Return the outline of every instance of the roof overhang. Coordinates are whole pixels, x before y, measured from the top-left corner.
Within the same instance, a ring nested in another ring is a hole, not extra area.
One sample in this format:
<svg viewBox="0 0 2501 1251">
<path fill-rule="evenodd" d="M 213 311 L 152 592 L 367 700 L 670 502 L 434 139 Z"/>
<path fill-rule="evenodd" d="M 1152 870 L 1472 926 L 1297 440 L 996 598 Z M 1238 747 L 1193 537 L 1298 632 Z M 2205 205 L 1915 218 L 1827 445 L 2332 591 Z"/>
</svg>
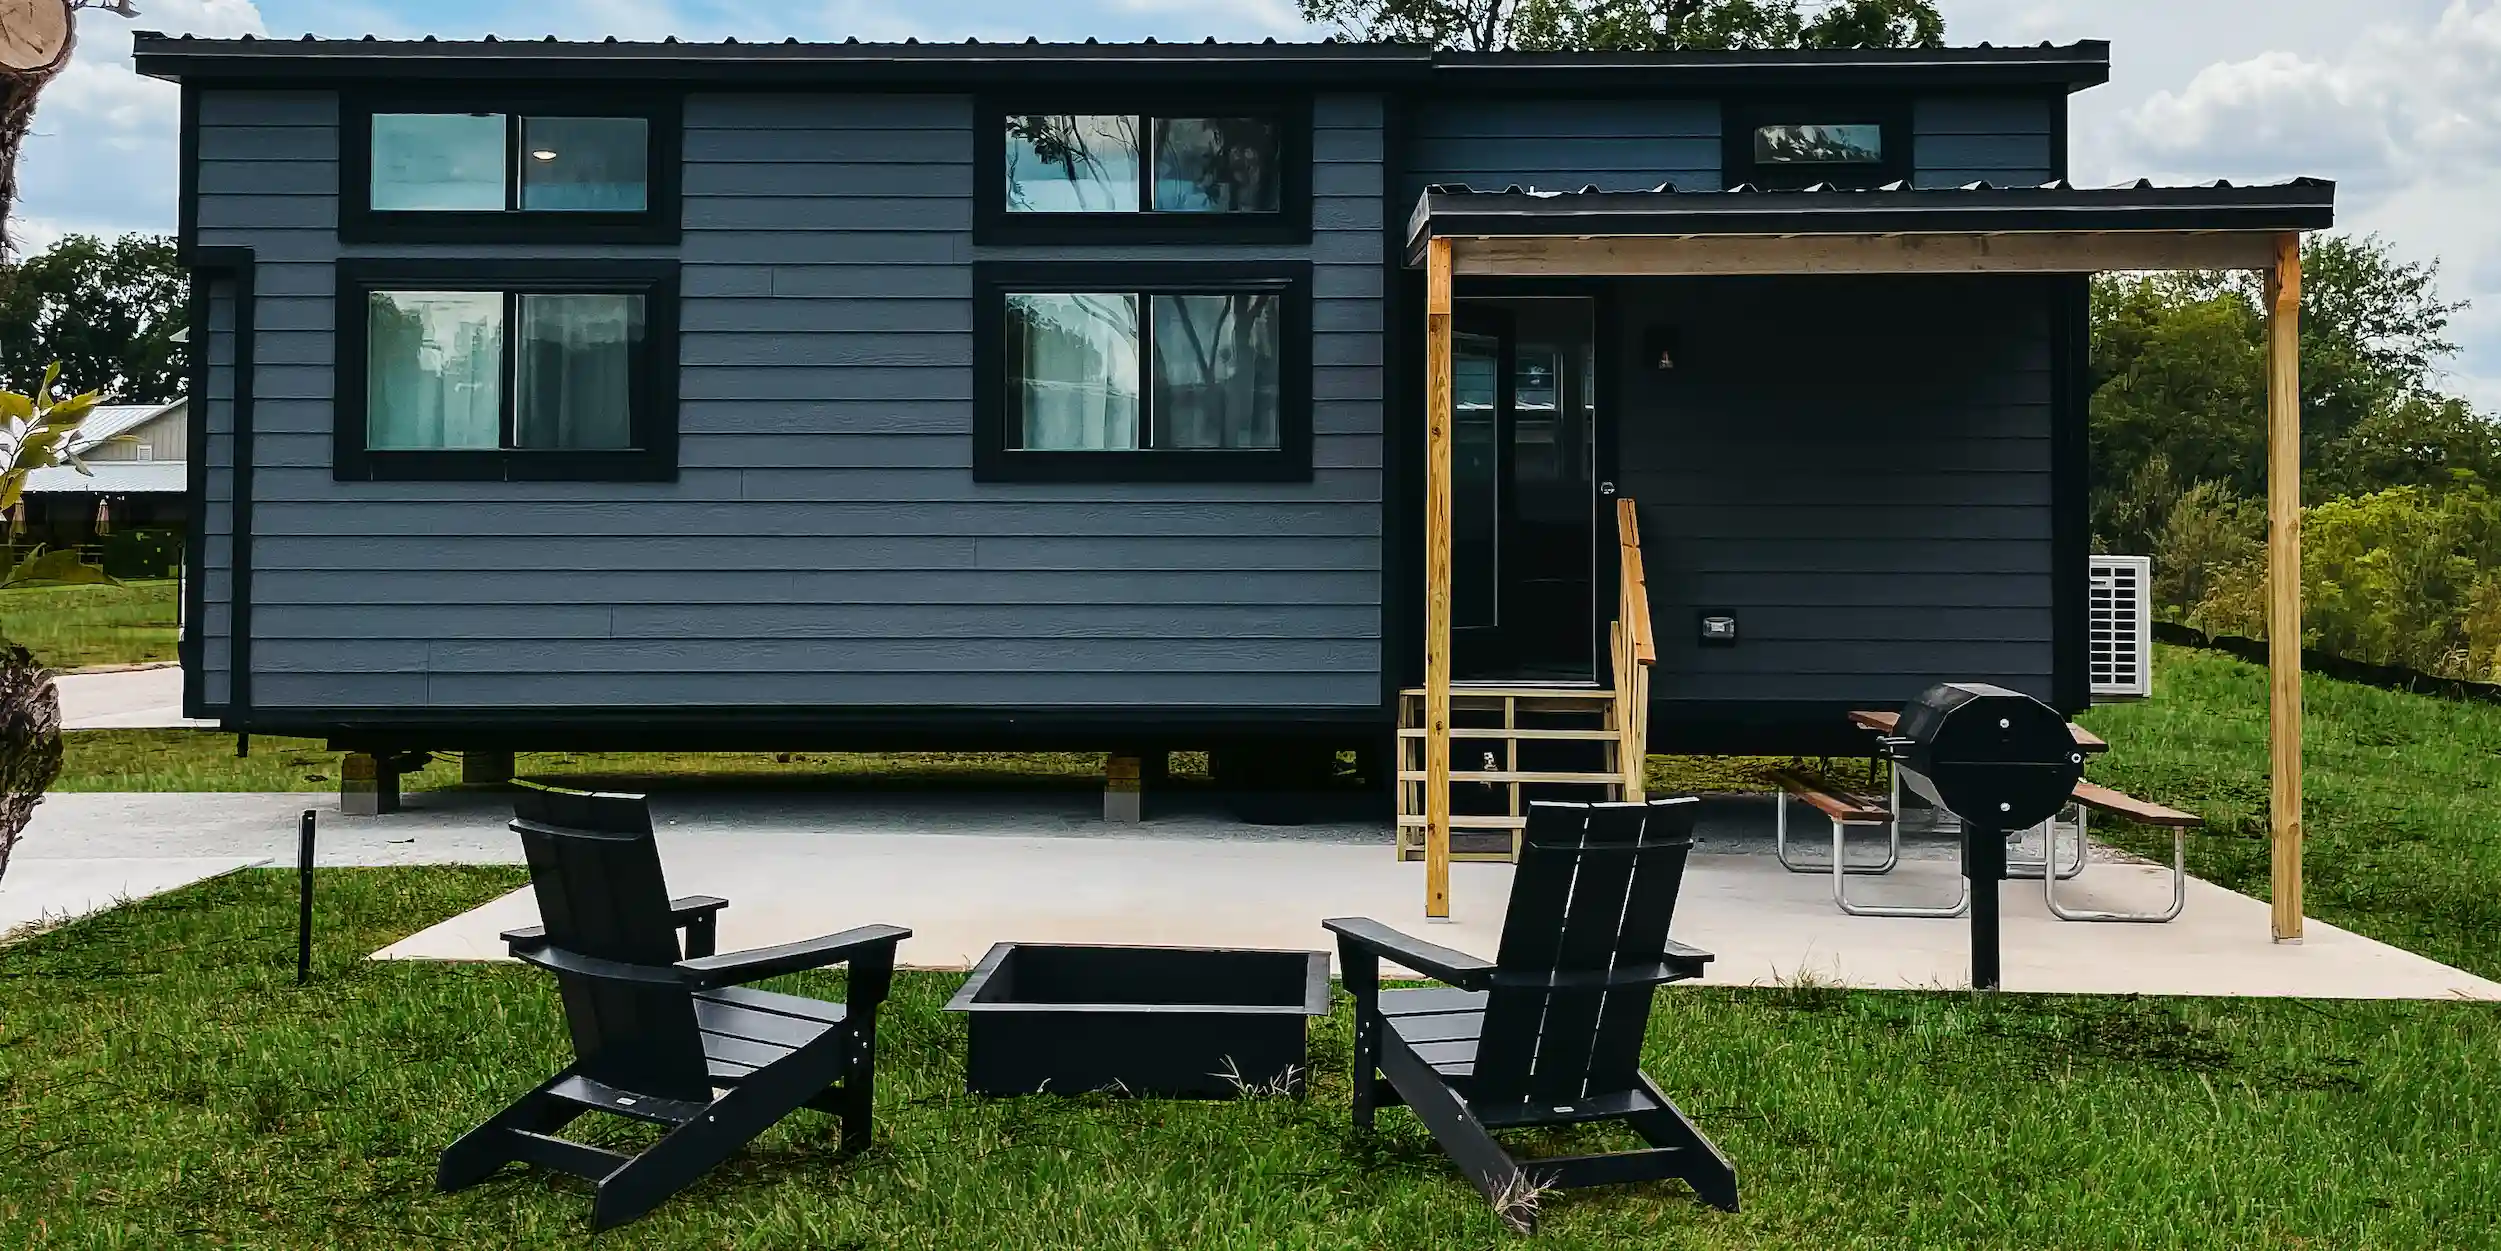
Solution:
<svg viewBox="0 0 2501 1251">
<path fill-rule="evenodd" d="M 878 87 L 897 89 L 1031 84 L 1249 83 L 1366 89 L 1427 86 L 1467 93 L 1510 90 L 1673 94 L 1903 87 L 2071 92 L 2109 79 L 2109 44 L 2102 41 L 2020 47 L 1623 52 L 1437 52 L 1419 45 L 1346 42 L 1174 43 L 910 42 L 572 41 L 521 39 L 444 40 L 209 38 L 142 31 L 135 38 L 136 69 L 143 75 L 176 81 L 327 84 L 381 79 L 676 82 L 729 88 Z"/>
<path fill-rule="evenodd" d="M 2287 183 L 2252 186 L 2074 188 L 2062 183 L 2030 188 L 1919 189 L 1680 192 L 1546 192 L 1433 187 L 1421 195 L 1409 222 L 1409 264 L 1420 264 L 1428 239 L 1451 239 L 1455 275 L 1673 275 L 1835 273 L 2064 273 L 2136 270 L 2261 268 L 2271 263 L 2280 236 L 2332 225 L 2334 183 L 2298 178 Z"/>
</svg>

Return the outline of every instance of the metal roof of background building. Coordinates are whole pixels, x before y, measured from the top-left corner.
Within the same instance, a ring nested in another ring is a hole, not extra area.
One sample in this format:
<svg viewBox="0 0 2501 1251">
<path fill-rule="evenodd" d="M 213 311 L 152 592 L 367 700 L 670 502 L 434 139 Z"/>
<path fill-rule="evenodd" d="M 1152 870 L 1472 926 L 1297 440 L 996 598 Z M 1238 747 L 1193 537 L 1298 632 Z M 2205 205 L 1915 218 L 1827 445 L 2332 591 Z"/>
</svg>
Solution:
<svg viewBox="0 0 2501 1251">
<path fill-rule="evenodd" d="M 81 474 L 74 468 L 63 465 L 30 471 L 23 490 L 28 494 L 183 494 L 188 488 L 186 463 L 182 461 L 118 462 L 90 461 L 91 474 Z"/>
</svg>

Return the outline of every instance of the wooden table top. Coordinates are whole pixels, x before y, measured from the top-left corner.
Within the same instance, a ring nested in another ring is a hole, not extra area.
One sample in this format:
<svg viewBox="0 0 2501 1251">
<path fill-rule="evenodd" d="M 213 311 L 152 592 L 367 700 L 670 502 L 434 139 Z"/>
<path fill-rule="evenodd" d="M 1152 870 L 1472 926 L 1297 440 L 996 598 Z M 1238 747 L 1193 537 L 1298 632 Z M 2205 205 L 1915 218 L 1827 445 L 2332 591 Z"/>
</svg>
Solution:
<svg viewBox="0 0 2501 1251">
<path fill-rule="evenodd" d="M 1847 714 L 1853 724 L 1876 733 L 1893 733 L 1898 725 L 1899 713 L 1895 711 L 1871 710 L 1854 710 Z M 2070 723 L 2069 727 L 2078 747 L 2089 753 L 2106 752 L 2110 746 L 2107 742 L 2083 727 Z"/>
</svg>

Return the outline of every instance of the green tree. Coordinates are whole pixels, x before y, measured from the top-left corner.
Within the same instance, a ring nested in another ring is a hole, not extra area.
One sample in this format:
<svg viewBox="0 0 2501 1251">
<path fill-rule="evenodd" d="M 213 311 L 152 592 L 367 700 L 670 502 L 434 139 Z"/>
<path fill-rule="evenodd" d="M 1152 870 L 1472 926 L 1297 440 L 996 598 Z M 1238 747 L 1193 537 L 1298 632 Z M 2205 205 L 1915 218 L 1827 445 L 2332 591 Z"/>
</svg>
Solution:
<svg viewBox="0 0 2501 1251">
<path fill-rule="evenodd" d="M 1359 39 L 1416 43 L 1463 50 L 1649 50 L 1802 47 L 1932 47 L 1942 44 L 1945 24 L 1934 0 L 1299 0 L 1303 18 Z"/>
<path fill-rule="evenodd" d="M 161 403 L 180 398 L 184 390 L 184 352 L 173 336 L 187 325 L 187 285 L 171 237 L 132 234 L 107 242 L 88 235 L 69 235 L 33 258 L 0 266 L 0 384 L 25 391 L 55 362 L 66 375 L 123 403 Z"/>
<path fill-rule="evenodd" d="M 2464 306 L 2439 295 L 2437 263 L 2400 261 L 2379 237 L 2323 236 L 2305 245 L 2302 314 L 2302 383 L 2305 503 L 2411 485 L 2443 487 L 2473 482 L 2501 485 L 2501 426 L 2437 389 L 2437 369 L 2455 348 L 2446 335 L 2452 316 Z M 2240 497 L 2264 495 L 2266 321 L 2256 278 L 2239 272 L 2106 276 L 2096 281 L 2093 306 L 2092 411 L 2094 525 L 2097 540 L 2115 549 L 2147 533 L 2130 521 L 2160 512 L 2160 501 L 2132 496 L 2161 483 L 2144 472 L 2154 457 L 2163 459 L 2177 490 L 2202 481 L 2219 481 Z"/>
</svg>

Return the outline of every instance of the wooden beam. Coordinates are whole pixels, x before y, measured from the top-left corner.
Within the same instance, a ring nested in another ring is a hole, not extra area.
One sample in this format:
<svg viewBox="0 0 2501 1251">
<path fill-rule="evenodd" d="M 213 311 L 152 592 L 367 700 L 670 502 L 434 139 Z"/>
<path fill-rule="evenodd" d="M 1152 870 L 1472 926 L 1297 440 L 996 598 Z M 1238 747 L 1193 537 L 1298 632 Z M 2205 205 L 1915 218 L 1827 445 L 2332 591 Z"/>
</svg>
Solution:
<svg viewBox="0 0 2501 1251">
<path fill-rule="evenodd" d="M 1779 236 L 1601 237 L 1529 236 L 1455 239 L 1454 269 L 1459 275 L 1648 276 L 1746 274 L 1983 273 L 2058 273 L 2186 269 L 2267 269 L 2274 265 L 2274 235 L 2254 232 L 2039 232 L 2035 233 Z"/>
<path fill-rule="evenodd" d="M 1453 251 L 1450 239 L 1430 239 L 1427 251 L 1426 421 L 1425 672 L 1425 718 L 1426 916 L 1448 918 L 1449 903 L 1453 514 Z"/>
<path fill-rule="evenodd" d="M 2268 542 L 2271 789 L 2270 800 L 2272 930 L 2276 941 L 2299 941 L 2303 930 L 2302 742 L 2301 431 L 2299 371 L 2301 276 L 2300 234 L 2287 232 L 2278 237 L 2265 285 L 2268 308 Z"/>
</svg>

